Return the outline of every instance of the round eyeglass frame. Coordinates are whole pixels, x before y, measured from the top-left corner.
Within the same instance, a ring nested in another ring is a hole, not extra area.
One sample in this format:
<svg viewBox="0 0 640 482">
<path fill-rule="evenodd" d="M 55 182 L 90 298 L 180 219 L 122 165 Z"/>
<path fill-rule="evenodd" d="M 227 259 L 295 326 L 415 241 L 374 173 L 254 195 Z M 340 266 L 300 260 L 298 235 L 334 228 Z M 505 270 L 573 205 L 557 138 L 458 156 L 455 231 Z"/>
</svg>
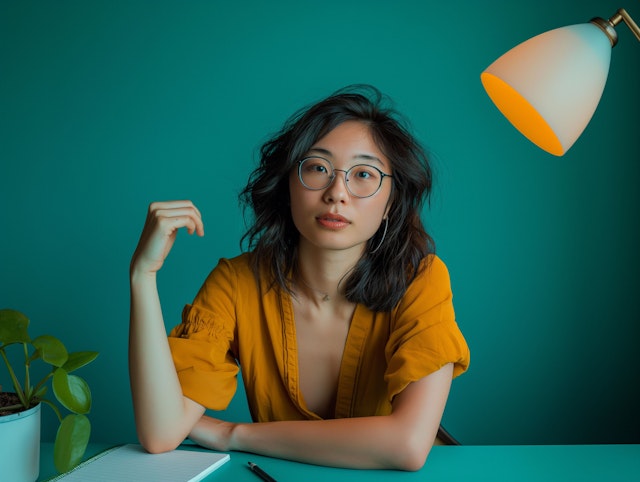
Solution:
<svg viewBox="0 0 640 482">
<path fill-rule="evenodd" d="M 382 183 L 385 177 L 393 178 L 393 175 L 385 173 L 378 168 L 369 164 L 358 164 L 354 165 L 347 170 L 341 169 L 336 169 L 328 159 L 320 156 L 308 156 L 298 161 L 298 167 L 297 172 L 300 183 L 308 190 L 317 191 L 328 188 L 334 181 L 336 177 L 336 171 L 343 172 L 345 175 L 345 183 L 348 193 L 357 198 L 367 198 L 373 196 L 378 193 L 382 185 Z M 374 169 L 380 173 L 380 181 L 378 186 L 373 193 L 363 196 L 353 193 L 349 185 L 349 173 L 354 169 L 361 166 L 366 166 Z M 302 174 L 302 165 L 309 159 L 320 159 L 327 162 L 331 168 L 331 173 L 328 178 L 328 182 L 323 187 L 315 188 L 309 186 L 303 181 Z"/>
</svg>

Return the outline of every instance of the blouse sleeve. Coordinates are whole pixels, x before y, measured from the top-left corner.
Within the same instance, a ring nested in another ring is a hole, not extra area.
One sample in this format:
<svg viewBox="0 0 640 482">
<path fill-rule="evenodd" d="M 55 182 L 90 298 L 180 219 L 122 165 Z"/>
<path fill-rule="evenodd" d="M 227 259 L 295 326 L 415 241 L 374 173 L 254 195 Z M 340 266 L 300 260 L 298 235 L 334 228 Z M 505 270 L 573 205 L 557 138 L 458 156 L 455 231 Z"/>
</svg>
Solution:
<svg viewBox="0 0 640 482">
<path fill-rule="evenodd" d="M 386 355 L 388 363 L 385 378 L 387 383 L 390 401 L 410 383 L 418 380 L 436 371 L 449 363 L 454 363 L 454 378 L 467 370 L 470 359 L 470 353 L 466 342 L 455 320 L 448 270 L 442 261 L 434 255 L 430 258 L 429 262 L 409 287 L 405 295 L 394 312 L 390 336 L 386 349 Z"/>
<path fill-rule="evenodd" d="M 237 278 L 230 263 L 223 259 L 208 277 L 191 305 L 185 305 L 182 316 L 182 323 L 173 328 L 168 336 L 169 344 L 180 383 L 184 395 L 210 409 L 217 410 L 226 409 L 236 390 L 238 369 L 235 354 L 235 302 L 237 290 Z"/>
</svg>

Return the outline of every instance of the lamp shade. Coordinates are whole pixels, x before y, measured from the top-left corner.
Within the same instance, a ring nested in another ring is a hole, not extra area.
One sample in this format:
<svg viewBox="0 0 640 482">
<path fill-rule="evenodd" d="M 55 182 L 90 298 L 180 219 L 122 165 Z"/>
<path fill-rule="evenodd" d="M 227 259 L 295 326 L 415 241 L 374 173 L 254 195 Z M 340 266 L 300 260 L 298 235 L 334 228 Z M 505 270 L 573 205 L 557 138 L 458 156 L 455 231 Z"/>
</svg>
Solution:
<svg viewBox="0 0 640 482">
<path fill-rule="evenodd" d="M 585 23 L 555 29 L 532 38 L 513 48 L 489 66 L 481 75 L 481 81 L 489 97 L 508 120 L 525 136 L 532 142 L 549 153 L 559 156 L 564 155 L 584 130 L 591 118 L 601 97 L 608 75 L 612 47 L 609 37 L 594 23 Z"/>
</svg>

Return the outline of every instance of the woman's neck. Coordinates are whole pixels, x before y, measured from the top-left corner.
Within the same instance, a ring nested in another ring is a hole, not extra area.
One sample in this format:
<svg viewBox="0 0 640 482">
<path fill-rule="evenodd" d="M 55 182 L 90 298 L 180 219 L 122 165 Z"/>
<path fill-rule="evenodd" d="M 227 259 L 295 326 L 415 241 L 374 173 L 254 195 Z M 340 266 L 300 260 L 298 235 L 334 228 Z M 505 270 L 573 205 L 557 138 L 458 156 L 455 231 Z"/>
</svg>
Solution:
<svg viewBox="0 0 640 482">
<path fill-rule="evenodd" d="M 344 298 L 343 282 L 360 258 L 347 250 L 338 251 L 334 250 L 321 250 L 302 242 L 298 250 L 298 256 L 293 280 L 301 290 L 312 295 L 312 298 L 323 302 L 333 301 Z"/>
</svg>

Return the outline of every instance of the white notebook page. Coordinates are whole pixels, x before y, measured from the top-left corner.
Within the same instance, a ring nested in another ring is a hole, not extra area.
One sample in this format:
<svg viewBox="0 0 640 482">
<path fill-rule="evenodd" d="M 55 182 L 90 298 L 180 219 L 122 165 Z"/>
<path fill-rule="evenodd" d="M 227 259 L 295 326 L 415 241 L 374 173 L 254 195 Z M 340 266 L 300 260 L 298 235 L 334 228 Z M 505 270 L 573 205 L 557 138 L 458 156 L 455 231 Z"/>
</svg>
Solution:
<svg viewBox="0 0 640 482">
<path fill-rule="evenodd" d="M 194 451 L 179 449 L 170 452 L 158 454 L 149 454 L 138 444 L 128 444 L 107 451 L 92 458 L 81 464 L 71 471 L 53 479 L 51 481 L 78 482 L 143 482 L 147 481 L 160 482 L 195 482 L 202 479 L 214 471 L 230 459 L 228 454 L 206 451 Z"/>
</svg>

